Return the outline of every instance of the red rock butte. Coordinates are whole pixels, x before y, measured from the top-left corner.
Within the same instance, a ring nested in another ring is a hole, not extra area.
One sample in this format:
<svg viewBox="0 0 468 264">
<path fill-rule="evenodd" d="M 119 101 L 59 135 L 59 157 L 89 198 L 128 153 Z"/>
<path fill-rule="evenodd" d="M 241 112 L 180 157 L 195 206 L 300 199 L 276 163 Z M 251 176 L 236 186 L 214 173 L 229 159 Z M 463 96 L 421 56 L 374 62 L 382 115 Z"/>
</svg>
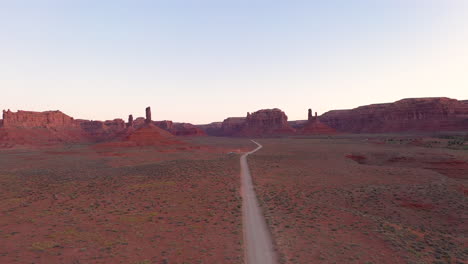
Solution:
<svg viewBox="0 0 468 264">
<path fill-rule="evenodd" d="M 129 115 L 128 123 L 121 119 L 102 121 L 75 119 L 59 111 L 47 111 L 43 112 L 23 111 L 12 112 L 11 110 L 3 111 L 3 118 L 0 122 L 0 147 L 11 147 L 17 145 L 45 145 L 65 143 L 88 143 L 119 142 L 132 142 L 136 145 L 151 145 L 160 144 L 181 143 L 173 139 L 173 135 L 184 136 L 201 136 L 206 135 L 204 131 L 193 125 L 188 123 L 174 123 L 171 121 L 151 121 L 151 110 L 149 106 L 146 110 L 146 118 L 138 118 L 133 121 L 133 115 Z"/>
<path fill-rule="evenodd" d="M 297 131 L 302 134 L 323 135 L 330 135 L 337 134 L 337 131 L 329 126 L 321 122 L 317 116 L 317 112 L 315 112 L 315 116 L 312 116 L 312 109 L 308 109 L 308 119 L 306 123 Z"/>
<path fill-rule="evenodd" d="M 363 106 L 349 110 L 334 110 L 326 113 L 320 117 L 320 121 L 341 132 L 354 133 L 376 133 L 399 132 L 408 132 L 412 131 L 419 132 L 456 131 L 468 131 L 468 102 L 445 98 L 413 98 L 411 99 L 404 99 L 393 103 L 377 104 Z"/>
<path fill-rule="evenodd" d="M 75 119 L 59 111 L 34 112 L 30 111 L 3 111 L 3 120 L 0 120 L 0 146 L 7 147 L 16 145 L 68 143 L 79 142 L 106 142 L 135 141 L 138 145 L 147 144 L 157 144 L 154 142 L 177 142 L 171 139 L 167 141 L 161 139 L 176 136 L 207 136 L 262 137 L 313 134 L 358 133 L 426 132 L 451 131 L 468 131 L 468 100 L 462 101 L 440 97 L 438 98 L 418 98 L 404 99 L 393 103 L 375 104 L 363 106 L 348 110 L 332 110 L 320 116 L 312 115 L 312 109 L 308 109 L 307 120 L 288 121 L 287 115 L 280 109 L 264 109 L 252 113 L 248 112 L 245 117 L 228 117 L 222 122 L 216 122 L 205 125 L 195 125 L 188 123 L 177 123 L 169 120 L 153 121 L 150 107 L 145 108 L 145 117 L 134 118 L 130 113 L 127 124 L 123 119 L 101 121 Z"/>
</svg>

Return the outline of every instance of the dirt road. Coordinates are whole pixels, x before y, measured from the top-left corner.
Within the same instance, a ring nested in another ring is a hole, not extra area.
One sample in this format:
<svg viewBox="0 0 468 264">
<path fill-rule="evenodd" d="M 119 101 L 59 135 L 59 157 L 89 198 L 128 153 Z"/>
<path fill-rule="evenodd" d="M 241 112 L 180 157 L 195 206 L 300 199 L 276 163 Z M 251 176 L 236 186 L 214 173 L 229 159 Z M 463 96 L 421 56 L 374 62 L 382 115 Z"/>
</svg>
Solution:
<svg viewBox="0 0 468 264">
<path fill-rule="evenodd" d="M 257 151 L 263 147 L 260 144 L 252 140 L 252 141 L 259 146 L 256 149 L 241 156 L 240 162 L 241 166 L 241 191 L 243 202 L 243 213 L 244 245 L 245 259 L 247 264 L 271 264 L 276 263 L 276 255 L 273 249 L 273 246 L 270 234 L 268 230 L 261 210 L 258 204 L 257 198 L 254 190 L 250 173 L 247 162 L 247 156 Z"/>
</svg>

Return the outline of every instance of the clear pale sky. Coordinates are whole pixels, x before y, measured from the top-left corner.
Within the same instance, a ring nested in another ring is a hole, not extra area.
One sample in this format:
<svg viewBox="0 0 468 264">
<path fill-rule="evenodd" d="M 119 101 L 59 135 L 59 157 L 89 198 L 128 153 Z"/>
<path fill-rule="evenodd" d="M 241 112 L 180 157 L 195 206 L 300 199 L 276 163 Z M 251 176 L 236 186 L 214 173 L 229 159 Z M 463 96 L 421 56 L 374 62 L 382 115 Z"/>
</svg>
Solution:
<svg viewBox="0 0 468 264">
<path fill-rule="evenodd" d="M 150 0 L 146 1 L 46 0 L 0 0 L 0 109 L 41 111 L 58 109 L 76 118 L 100 120 L 143 116 L 145 106 L 152 106 L 153 120 L 170 120 L 197 123 L 220 121 L 229 116 L 243 116 L 249 111 L 276 107 L 285 111 L 291 120 L 306 119 L 308 107 L 320 113 L 330 110 L 351 108 L 366 104 L 389 102 L 404 98 L 444 96 L 459 99 L 468 99 L 468 1 L 464 0 L 286 0 Z"/>
</svg>

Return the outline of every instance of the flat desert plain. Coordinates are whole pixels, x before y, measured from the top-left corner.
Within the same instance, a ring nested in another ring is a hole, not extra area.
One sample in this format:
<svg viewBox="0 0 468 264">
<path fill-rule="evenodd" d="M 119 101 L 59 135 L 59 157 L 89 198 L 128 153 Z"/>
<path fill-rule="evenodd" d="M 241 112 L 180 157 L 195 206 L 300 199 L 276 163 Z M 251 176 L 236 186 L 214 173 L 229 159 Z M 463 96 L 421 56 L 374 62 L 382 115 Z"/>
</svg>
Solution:
<svg viewBox="0 0 468 264">
<path fill-rule="evenodd" d="M 96 145 L 74 145 L 37 149 L 25 148 L 0 150 L 0 263 L 139 263 L 242 263 L 243 259 L 239 167 L 239 153 L 250 149 L 255 145 L 247 139 L 201 138 L 186 139 L 184 144 L 169 146 L 118 148 Z"/>
<path fill-rule="evenodd" d="M 263 209 L 282 263 L 468 263 L 468 226 L 466 222 L 468 215 L 467 205 L 468 185 L 468 151 L 462 148 L 452 148 L 446 139 L 388 135 L 350 136 L 273 139 L 257 139 L 264 147 L 249 158 L 249 163 L 258 198 Z"/>
<path fill-rule="evenodd" d="M 192 137 L 173 145 L 123 147 L 119 144 L 67 145 L 38 148 L 20 147 L 0 150 L 0 263 L 131 263 L 136 264 L 161 263 L 244 263 L 244 250 L 240 188 L 240 154 L 254 149 L 256 145 L 246 138 Z M 337 135 L 321 136 L 256 139 L 264 147 L 247 158 L 259 202 L 281 263 L 466 263 L 468 258 L 467 198 L 468 192 L 468 152 L 463 145 L 451 144 L 450 139 L 391 135 Z"/>
</svg>

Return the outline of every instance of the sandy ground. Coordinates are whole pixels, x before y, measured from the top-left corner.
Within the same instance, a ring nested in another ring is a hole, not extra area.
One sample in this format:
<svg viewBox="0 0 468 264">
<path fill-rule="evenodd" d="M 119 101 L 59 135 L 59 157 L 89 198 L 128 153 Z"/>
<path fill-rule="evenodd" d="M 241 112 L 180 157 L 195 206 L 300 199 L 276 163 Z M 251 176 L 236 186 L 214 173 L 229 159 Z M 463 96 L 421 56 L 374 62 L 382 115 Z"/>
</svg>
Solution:
<svg viewBox="0 0 468 264">
<path fill-rule="evenodd" d="M 262 146 L 256 142 L 252 141 L 259 146 L 252 151 L 248 152 L 241 156 L 240 162 L 241 168 L 241 190 L 243 202 L 242 210 L 243 214 L 244 246 L 245 254 L 245 259 L 247 264 L 272 264 L 276 263 L 276 255 L 273 248 L 273 244 L 262 212 L 258 204 L 257 198 L 254 189 L 247 161 L 247 156 L 252 154 L 262 148 Z"/>
</svg>

